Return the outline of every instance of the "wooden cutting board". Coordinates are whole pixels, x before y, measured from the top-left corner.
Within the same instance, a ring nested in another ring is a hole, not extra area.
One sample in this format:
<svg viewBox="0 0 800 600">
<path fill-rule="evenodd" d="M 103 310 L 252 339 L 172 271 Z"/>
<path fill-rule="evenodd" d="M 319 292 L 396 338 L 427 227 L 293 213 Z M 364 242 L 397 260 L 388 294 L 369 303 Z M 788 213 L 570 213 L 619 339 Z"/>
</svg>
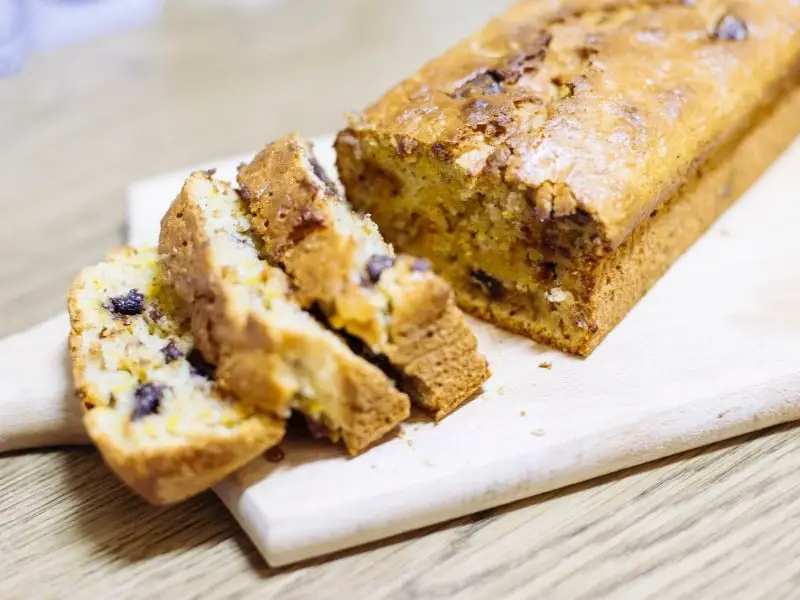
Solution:
<svg viewBox="0 0 800 600">
<path fill-rule="evenodd" d="M 421 418 L 405 425 L 399 436 L 352 460 L 327 444 L 290 439 L 282 445 L 286 457 L 277 464 L 261 458 L 215 488 L 272 566 L 280 566 L 475 512 L 760 428 L 800 418 L 800 240 L 795 232 L 800 222 L 800 144 L 799 140 L 755 187 L 697 243 L 588 359 L 571 358 L 477 321 L 472 322 L 494 373 L 483 394 L 437 426 Z M 186 171 L 139 183 L 130 189 L 131 240 L 156 240 L 158 219 L 181 186 Z M 333 172 L 334 157 L 329 137 L 316 142 L 320 161 Z M 242 157 L 213 163 L 222 179 L 232 179 Z"/>
<path fill-rule="evenodd" d="M 494 373 L 483 394 L 436 426 L 421 416 L 405 424 L 399 436 L 352 460 L 329 444 L 290 438 L 282 446 L 286 456 L 279 463 L 260 458 L 215 488 L 271 565 L 280 566 L 465 515 L 757 429 L 800 418 L 800 240 L 797 233 L 800 214 L 800 144 L 799 140 L 755 187 L 683 257 L 589 359 L 570 358 L 473 320 L 482 350 L 489 359 Z M 130 240 L 134 243 L 157 240 L 159 220 L 190 169 L 134 184 L 129 193 Z M 232 179 L 242 156 L 196 167 L 217 167 L 220 178 Z M 331 138 L 316 140 L 321 163 L 332 170 Z M 62 332 L 63 317 L 39 328 L 39 338 Z M 8 345 L 5 354 L 25 352 L 26 333 Z M 49 360 L 63 364 L 59 348 Z"/>
</svg>

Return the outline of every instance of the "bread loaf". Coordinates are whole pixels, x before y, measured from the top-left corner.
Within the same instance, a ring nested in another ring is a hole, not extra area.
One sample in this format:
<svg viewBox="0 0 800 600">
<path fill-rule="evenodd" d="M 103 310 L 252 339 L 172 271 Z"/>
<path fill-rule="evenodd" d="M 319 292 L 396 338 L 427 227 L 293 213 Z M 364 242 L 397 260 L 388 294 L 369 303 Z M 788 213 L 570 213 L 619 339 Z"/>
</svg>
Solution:
<svg viewBox="0 0 800 600">
<path fill-rule="evenodd" d="M 399 250 L 427 257 L 452 284 L 464 309 L 508 329 L 575 354 L 587 355 L 715 219 L 758 178 L 800 131 L 800 4 L 793 0 L 764 0 L 760 2 L 532 0 L 522 2 L 388 92 L 342 131 L 336 143 L 340 176 L 353 207 L 371 213 L 384 236 Z"/>
</svg>

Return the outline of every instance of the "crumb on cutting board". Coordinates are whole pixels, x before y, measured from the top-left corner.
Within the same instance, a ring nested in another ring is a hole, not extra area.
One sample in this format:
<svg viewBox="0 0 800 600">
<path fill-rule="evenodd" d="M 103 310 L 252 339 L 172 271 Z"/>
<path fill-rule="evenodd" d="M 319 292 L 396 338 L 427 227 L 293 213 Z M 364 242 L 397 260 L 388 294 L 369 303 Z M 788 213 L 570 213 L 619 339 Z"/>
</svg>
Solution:
<svg viewBox="0 0 800 600">
<path fill-rule="evenodd" d="M 547 361 L 543 361 L 538 364 L 539 368 L 545 369 L 549 370 L 552 369 L 552 363 Z"/>
<path fill-rule="evenodd" d="M 542 437 L 545 435 L 545 431 L 542 429 L 537 429 L 533 431 L 530 434 L 536 437 Z"/>
<path fill-rule="evenodd" d="M 285 453 L 282 448 L 278 445 L 276 445 L 266 451 L 265 456 L 266 460 L 272 463 L 279 463 L 283 461 L 285 457 Z"/>
</svg>

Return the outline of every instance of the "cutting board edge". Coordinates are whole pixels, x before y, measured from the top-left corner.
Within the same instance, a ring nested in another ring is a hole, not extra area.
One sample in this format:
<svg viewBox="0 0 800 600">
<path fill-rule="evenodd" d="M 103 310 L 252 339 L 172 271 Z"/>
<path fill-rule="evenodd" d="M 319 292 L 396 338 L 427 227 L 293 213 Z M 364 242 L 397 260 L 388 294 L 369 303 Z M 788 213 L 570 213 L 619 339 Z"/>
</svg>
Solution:
<svg viewBox="0 0 800 600">
<path fill-rule="evenodd" d="M 593 455 L 591 462 L 576 463 L 553 477 L 532 478 L 534 453 L 516 456 L 516 460 L 506 461 L 506 457 L 497 457 L 479 467 L 496 478 L 498 474 L 498 462 L 504 462 L 503 477 L 509 482 L 499 488 L 466 492 L 473 497 L 465 501 L 451 496 L 448 505 L 425 507 L 413 501 L 421 495 L 412 493 L 412 487 L 403 491 L 409 496 L 394 495 L 390 498 L 379 498 L 413 510 L 397 517 L 384 515 L 379 519 L 390 524 L 380 527 L 375 513 L 366 526 L 363 515 L 380 499 L 371 497 L 360 501 L 367 506 L 330 507 L 320 506 L 326 521 L 345 522 L 346 514 L 340 519 L 331 519 L 332 509 L 357 515 L 361 525 L 357 530 L 333 535 L 315 523 L 312 515 L 296 515 L 272 524 L 265 510 L 259 508 L 256 488 L 241 490 L 230 479 L 214 488 L 271 567 L 279 567 L 360 547 L 381 540 L 391 543 L 393 537 L 564 488 L 691 450 L 800 419 L 800 369 L 784 377 L 745 388 L 711 399 L 681 406 L 684 410 L 709 413 L 676 419 L 676 409 L 666 410 L 637 425 L 626 424 L 612 430 L 606 430 L 580 440 L 569 440 L 548 449 L 548 454 L 563 459 L 565 448 L 580 447 L 584 453 L 595 445 L 607 453 Z M 609 447 L 605 440 L 621 430 L 629 430 L 626 441 Z M 476 481 L 488 478 L 476 475 L 475 464 L 458 473 Z M 632 450 L 631 439 L 647 439 L 638 452 Z M 450 476 L 445 482 L 451 493 L 454 482 Z M 688 421 L 695 424 L 694 430 L 687 432 L 685 425 Z M 543 460 L 541 464 L 553 465 L 555 461 Z"/>
</svg>

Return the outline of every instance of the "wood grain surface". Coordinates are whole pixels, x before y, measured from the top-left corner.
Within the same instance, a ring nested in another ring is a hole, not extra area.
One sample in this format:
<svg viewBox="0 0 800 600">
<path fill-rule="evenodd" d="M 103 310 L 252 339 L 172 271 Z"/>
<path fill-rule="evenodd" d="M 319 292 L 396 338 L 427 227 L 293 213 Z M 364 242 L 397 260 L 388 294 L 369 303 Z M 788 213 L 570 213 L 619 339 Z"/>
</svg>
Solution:
<svg viewBox="0 0 800 600">
<path fill-rule="evenodd" d="M 800 598 L 800 428 L 782 427 L 360 550 L 282 570 L 269 569 L 216 497 L 209 493 L 167 510 L 150 507 L 126 491 L 89 448 L 41 451 L 0 457 L 0 598 L 408 598 Z M 161 21 L 149 27 L 32 59 L 23 75 L 0 83 L 0 334 L 8 334 L 63 310 L 65 289 L 78 267 L 100 259 L 109 247 L 122 241 L 123 191 L 130 181 L 215 157 L 245 152 L 292 128 L 313 136 L 337 129 L 346 111 L 360 109 L 387 87 L 509 3 L 474 0 L 286 0 L 270 3 L 173 0 Z"/>
</svg>

